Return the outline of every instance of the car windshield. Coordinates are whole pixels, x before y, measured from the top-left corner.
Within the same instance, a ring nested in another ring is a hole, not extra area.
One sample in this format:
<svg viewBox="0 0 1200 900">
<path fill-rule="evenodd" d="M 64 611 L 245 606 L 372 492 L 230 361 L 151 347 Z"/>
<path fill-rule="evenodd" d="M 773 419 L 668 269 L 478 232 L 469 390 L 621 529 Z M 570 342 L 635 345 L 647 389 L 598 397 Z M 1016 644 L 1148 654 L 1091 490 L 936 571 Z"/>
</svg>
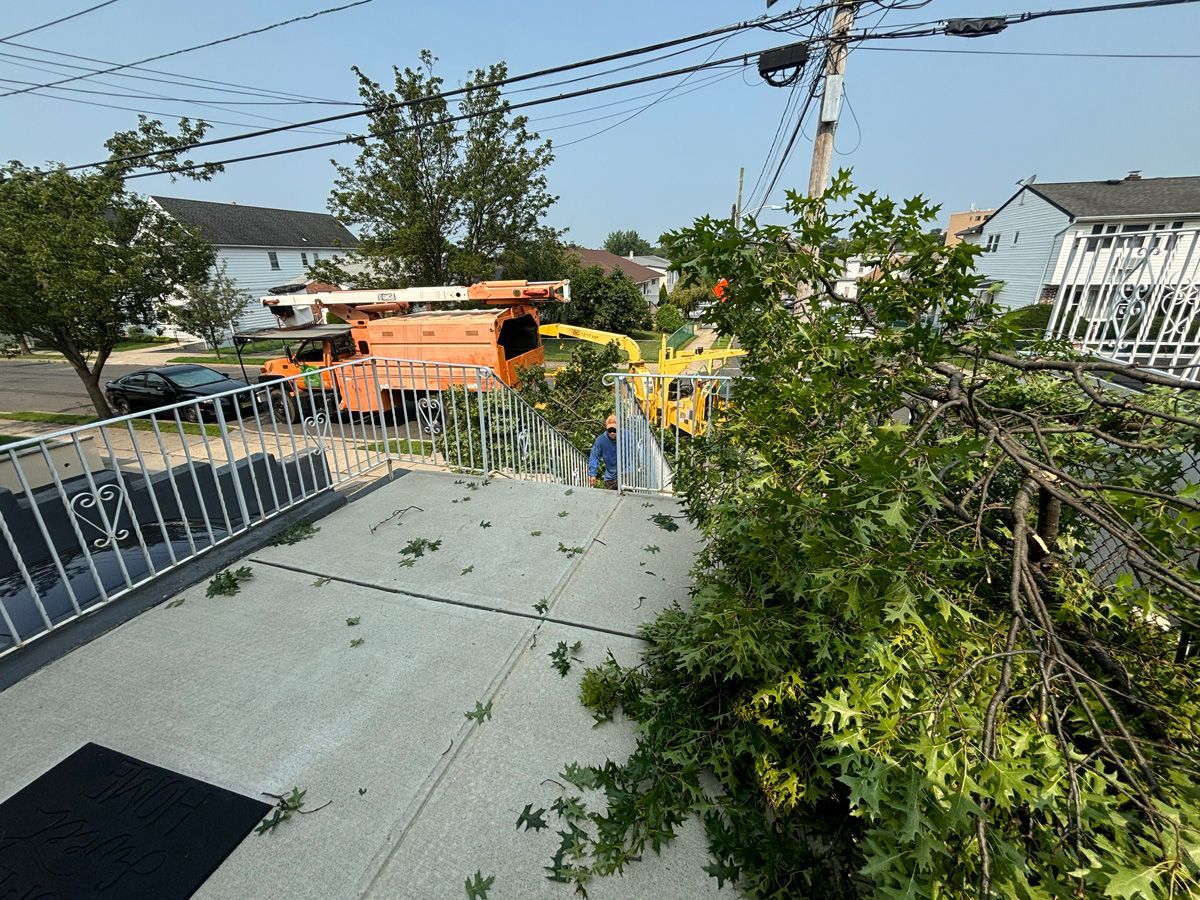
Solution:
<svg viewBox="0 0 1200 900">
<path fill-rule="evenodd" d="M 168 378 L 180 388 L 190 388 L 226 380 L 226 376 L 214 370 L 203 367 L 190 368 L 171 371 Z"/>
</svg>

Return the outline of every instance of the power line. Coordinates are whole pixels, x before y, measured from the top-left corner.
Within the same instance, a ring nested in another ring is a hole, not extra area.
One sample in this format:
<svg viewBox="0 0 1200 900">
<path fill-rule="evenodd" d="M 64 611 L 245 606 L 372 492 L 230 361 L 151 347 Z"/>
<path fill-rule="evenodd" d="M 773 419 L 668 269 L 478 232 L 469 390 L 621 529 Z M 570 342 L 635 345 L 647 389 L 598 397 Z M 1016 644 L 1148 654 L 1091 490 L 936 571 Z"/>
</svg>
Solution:
<svg viewBox="0 0 1200 900">
<path fill-rule="evenodd" d="M 69 171 L 121 162 L 136 162 L 169 152 L 176 153 L 209 146 L 266 136 L 303 126 L 320 125 L 381 112 L 401 109 L 465 94 L 474 91 L 509 85 L 564 72 L 643 55 L 687 43 L 691 43 L 720 35 L 760 27 L 765 23 L 783 21 L 797 17 L 798 13 L 794 11 L 772 17 L 765 17 L 729 25 L 699 33 L 575 62 L 558 65 L 535 71 L 454 89 L 414 100 L 379 104 L 354 111 L 307 120 L 287 127 L 270 128 L 222 138 L 190 143 L 171 150 L 148 151 L 123 157 L 67 167 Z M 757 53 L 747 53 L 724 61 L 746 60 Z M 807 14 L 814 9 L 832 8 L 828 4 L 803 11 Z M 681 69 L 671 74 L 678 74 L 688 70 Z M 641 83 L 635 80 L 628 83 Z"/>
<path fill-rule="evenodd" d="M 1075 58 L 1134 59 L 1200 59 L 1200 53 L 1141 53 L 1042 51 L 1018 51 L 917 47 L 860 47 L 856 49 L 878 52 L 897 52 L 954 54 L 1034 57 Z"/>
<path fill-rule="evenodd" d="M 247 116 L 264 121 L 288 124 L 287 120 L 247 110 L 231 110 L 227 108 L 232 105 L 241 105 L 236 102 L 208 102 L 196 99 L 183 102 L 190 102 L 196 105 L 211 108 L 223 112 L 237 111 Z M 179 98 L 174 98 L 164 95 L 146 91 L 142 91 L 140 95 L 124 95 L 138 99 L 161 100 L 172 102 L 178 102 Z M 341 134 L 346 133 L 322 128 L 306 128 L 301 130 L 310 133 Z M 13 64 L 55 74 L 63 74 L 54 69 L 22 63 Z M 61 87 L 49 90 L 93 93 L 81 88 Z M 111 108 L 124 109 L 131 111 L 142 112 L 146 111 L 127 107 L 114 106 L 110 104 L 104 104 Z M 254 123 L 238 123 L 243 127 L 256 127 Z M 108 81 L 95 81 L 94 84 L 109 85 Z M 55 96 L 51 94 L 39 93 L 38 97 Z M 57 62 L 48 65 L 61 66 Z M 163 113 L 149 113 L 155 115 L 163 115 Z M 17 82 L 21 84 L 27 84 L 30 82 Z M 0 57 L 7 55 L 0 52 Z M 185 114 L 191 117 L 195 117 L 190 114 Z M 9 81 L 13 79 L 4 79 Z M 65 99 L 60 97 L 56 99 Z"/>
<path fill-rule="evenodd" d="M 559 145 L 562 148 L 574 145 L 601 135 L 622 125 L 645 112 L 665 99 L 682 86 L 700 69 L 694 69 L 682 77 L 680 81 L 663 92 L 657 97 L 618 121 L 610 124 L 593 133 Z M 709 63 L 717 52 L 734 35 L 730 34 L 721 40 L 708 55 L 704 62 Z"/>
<path fill-rule="evenodd" d="M 159 75 L 172 76 L 168 78 L 156 78 L 145 75 L 135 75 L 125 71 L 114 72 L 115 77 L 158 82 L 189 87 L 196 87 L 191 82 L 214 85 L 216 89 L 229 93 L 303 99 L 323 103 L 353 105 L 354 101 L 336 101 L 310 95 L 296 94 L 277 90 L 177 73 L 149 67 L 133 65 L 125 68 L 142 72 L 149 72 Z M 119 65 L 111 61 L 63 51 L 49 49 L 14 41 L 2 41 L 10 46 L 35 52 L 109 66 Z M 94 72 L 93 68 L 74 65 L 56 60 L 48 60 L 9 53 L 4 56 L 90 72 Z M 90 78 L 95 77 L 90 74 L 84 77 Z"/>
<path fill-rule="evenodd" d="M 8 40 L 38 31 L 52 26 L 84 15 L 116 3 L 119 0 L 104 0 L 106 1 L 76 12 L 4 37 L 0 39 L 0 43 Z"/>
<path fill-rule="evenodd" d="M 75 103 L 88 106 L 135 112 L 150 115 L 183 118 L 180 114 L 174 113 L 87 100 L 75 97 L 66 97 L 50 93 L 39 94 L 42 98 Z M 205 117 L 204 122 L 211 124 L 217 124 L 238 127 L 251 127 L 253 123 L 241 122 L 232 122 L 213 118 Z M 310 129 L 303 129 L 309 133 L 321 133 Z M 10 79 L 0 79 L 5 82 Z"/>
<path fill-rule="evenodd" d="M 91 75 L 101 75 L 127 68 L 215 46 L 258 34 L 299 22 L 342 11 L 370 3 L 375 0 L 354 0 L 352 2 L 281 21 L 272 24 L 178 50 L 160 54 L 135 61 L 92 72 Z M 62 80 L 1 94 L 0 98 L 25 93 L 44 88 L 54 87 L 89 77 L 88 75 L 77 75 Z"/>
<path fill-rule="evenodd" d="M 654 73 L 616 83 L 594 86 L 562 94 L 504 105 L 503 110 L 508 112 L 618 89 L 665 78 L 674 77 L 692 71 L 721 67 L 746 58 L 745 53 L 735 56 L 660 73 Z M 177 166 L 124 176 L 126 180 L 162 174 L 180 173 L 215 165 L 222 165 L 280 156 L 317 149 L 322 149 L 352 143 L 361 143 L 368 139 L 363 135 L 351 135 L 340 139 L 221 160 Z M 438 127 L 494 114 L 498 109 L 494 107 L 486 110 L 442 118 L 435 123 Z M 386 134 L 399 134 L 421 129 L 427 126 L 420 123 L 388 130 Z"/>
</svg>

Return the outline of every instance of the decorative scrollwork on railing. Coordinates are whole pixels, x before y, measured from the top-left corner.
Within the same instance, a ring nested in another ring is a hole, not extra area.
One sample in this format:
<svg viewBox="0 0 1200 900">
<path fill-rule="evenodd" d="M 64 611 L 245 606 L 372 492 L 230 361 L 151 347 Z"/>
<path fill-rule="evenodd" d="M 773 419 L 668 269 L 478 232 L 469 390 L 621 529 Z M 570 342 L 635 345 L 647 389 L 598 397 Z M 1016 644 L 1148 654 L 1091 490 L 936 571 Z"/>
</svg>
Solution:
<svg viewBox="0 0 1200 900">
<path fill-rule="evenodd" d="M 440 435 L 444 429 L 443 405 L 440 399 L 432 397 L 423 397 L 417 401 L 416 408 L 419 425 L 424 433 L 434 436 Z"/>
<path fill-rule="evenodd" d="M 304 419 L 302 424 L 303 432 L 308 439 L 313 441 L 322 451 L 331 436 L 332 426 L 327 413 L 321 412 Z"/>
<path fill-rule="evenodd" d="M 528 429 L 521 428 L 516 433 L 516 442 L 518 451 L 522 459 L 528 460 L 531 453 L 531 441 Z"/>
<path fill-rule="evenodd" d="M 111 483 L 100 486 L 96 491 L 76 494 L 70 501 L 69 505 L 72 514 L 78 522 L 85 523 L 103 536 L 92 540 L 92 546 L 96 549 L 104 549 L 130 536 L 128 529 L 117 529 L 124 493 L 120 486 Z M 115 500 L 110 513 L 103 505 Z M 94 509 L 99 515 L 94 519 L 86 512 Z"/>
</svg>

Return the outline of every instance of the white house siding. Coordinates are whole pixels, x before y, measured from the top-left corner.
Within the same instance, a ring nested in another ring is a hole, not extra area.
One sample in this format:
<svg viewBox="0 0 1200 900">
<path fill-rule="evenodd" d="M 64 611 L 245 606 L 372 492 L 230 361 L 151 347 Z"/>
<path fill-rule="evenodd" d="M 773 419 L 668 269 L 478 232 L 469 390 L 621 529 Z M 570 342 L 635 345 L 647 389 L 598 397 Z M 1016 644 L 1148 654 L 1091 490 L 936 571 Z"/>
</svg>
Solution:
<svg viewBox="0 0 1200 900">
<path fill-rule="evenodd" d="M 222 261 L 226 264 L 228 274 L 242 290 L 248 291 L 253 300 L 237 324 L 239 330 L 273 327 L 276 323 L 273 315 L 259 303 L 259 298 L 267 294 L 270 288 L 284 284 L 307 282 L 306 268 L 301 261 L 301 251 L 307 254 L 309 265 L 314 261 L 313 252 L 320 253 L 322 258 L 331 258 L 337 251 L 331 249 L 285 248 L 217 247 L 218 266 Z M 280 267 L 277 271 L 271 267 L 269 253 L 275 253 Z"/>
<path fill-rule="evenodd" d="M 1048 265 L 1058 257 L 1061 244 L 1061 232 L 1070 224 L 1068 215 L 1029 190 L 1025 189 L 984 223 L 981 234 L 972 241 L 987 249 L 990 239 L 996 236 L 995 249 L 980 256 L 977 262 L 980 271 L 990 279 L 1005 283 L 996 295 L 997 303 L 1007 308 L 1017 308 L 1037 302 L 1041 296 L 1043 283 L 1053 284 L 1049 277 Z"/>
<path fill-rule="evenodd" d="M 1082 221 L 1074 223 L 1067 232 L 1047 280 L 1048 284 L 1060 285 L 1065 278 L 1071 283 L 1092 282 L 1122 277 L 1118 273 L 1144 261 L 1155 279 L 1175 280 L 1185 268 L 1191 272 L 1195 261 L 1185 250 L 1191 246 L 1191 233 L 1200 227 L 1200 219 L 1166 216 Z M 1187 235 L 1183 252 L 1171 252 L 1171 235 Z M 1091 240 L 1096 224 L 1101 225 L 1103 235 L 1117 235 L 1112 240 Z M 1120 236 L 1122 232 L 1133 235 L 1122 240 Z M 1179 229 L 1171 227 L 1182 222 Z"/>
</svg>

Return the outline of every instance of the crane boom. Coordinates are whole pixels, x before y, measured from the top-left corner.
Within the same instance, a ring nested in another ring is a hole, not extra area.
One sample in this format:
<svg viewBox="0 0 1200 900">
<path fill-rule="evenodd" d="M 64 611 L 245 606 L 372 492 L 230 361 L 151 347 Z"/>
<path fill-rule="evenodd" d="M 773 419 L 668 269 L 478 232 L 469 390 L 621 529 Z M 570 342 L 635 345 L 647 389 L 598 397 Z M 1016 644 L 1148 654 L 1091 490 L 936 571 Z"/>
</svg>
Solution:
<svg viewBox="0 0 1200 900">
<path fill-rule="evenodd" d="M 446 286 L 418 287 L 375 290 L 327 291 L 301 294 L 272 295 L 260 298 L 262 305 L 270 309 L 319 305 L 324 306 L 378 306 L 386 304 L 389 310 L 404 309 L 400 304 L 409 305 L 479 301 L 494 305 L 510 306 L 535 301 L 570 302 L 570 280 L 536 282 L 511 280 L 506 281 L 486 281 L 468 286 Z"/>
<path fill-rule="evenodd" d="M 631 366 L 640 366 L 643 362 L 639 346 L 636 341 L 625 335 L 594 329 L 557 323 L 548 323 L 540 326 L 539 331 L 543 336 L 552 338 L 563 337 L 571 337 L 598 344 L 607 344 L 614 343 L 627 354 Z"/>
</svg>

